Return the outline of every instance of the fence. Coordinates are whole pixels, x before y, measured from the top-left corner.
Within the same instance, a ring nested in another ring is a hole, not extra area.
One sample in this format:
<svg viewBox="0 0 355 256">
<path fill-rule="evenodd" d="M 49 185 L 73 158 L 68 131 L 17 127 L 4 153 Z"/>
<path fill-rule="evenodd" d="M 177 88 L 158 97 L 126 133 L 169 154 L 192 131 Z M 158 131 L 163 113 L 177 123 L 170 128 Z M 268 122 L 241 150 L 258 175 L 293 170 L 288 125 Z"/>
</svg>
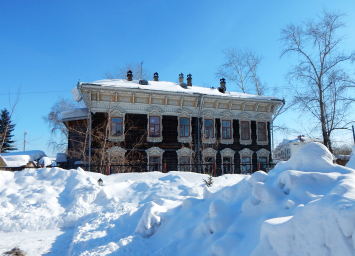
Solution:
<svg viewBox="0 0 355 256">
<path fill-rule="evenodd" d="M 251 164 L 227 164 L 217 165 L 216 163 L 198 164 L 178 164 L 164 163 L 162 164 L 156 163 L 149 165 L 146 163 L 131 165 L 133 164 L 119 165 L 90 165 L 90 171 L 104 174 L 108 175 L 118 173 L 144 172 L 157 171 L 163 172 L 165 173 L 171 171 L 179 171 L 200 173 L 213 175 L 214 176 L 219 176 L 225 174 L 251 174 L 257 171 L 262 170 L 268 172 L 274 168 L 275 164 L 264 164 L 258 163 L 257 165 Z M 61 168 L 68 169 L 75 169 L 80 167 L 86 171 L 89 171 L 88 165 L 62 165 Z M 0 167 L 0 170 L 15 171 L 20 171 L 25 168 L 37 168 L 35 167 Z"/>
</svg>

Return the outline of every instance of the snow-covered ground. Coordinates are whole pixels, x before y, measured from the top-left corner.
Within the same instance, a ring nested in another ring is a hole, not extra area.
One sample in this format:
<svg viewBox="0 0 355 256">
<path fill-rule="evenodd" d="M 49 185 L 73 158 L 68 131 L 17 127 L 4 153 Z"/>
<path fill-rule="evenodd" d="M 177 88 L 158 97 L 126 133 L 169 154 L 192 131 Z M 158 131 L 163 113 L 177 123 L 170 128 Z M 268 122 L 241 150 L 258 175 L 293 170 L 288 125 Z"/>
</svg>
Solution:
<svg viewBox="0 0 355 256">
<path fill-rule="evenodd" d="M 257 172 L 250 176 L 236 175 L 226 175 L 216 178 L 212 187 L 206 188 L 202 180 L 208 176 L 194 173 L 172 172 L 165 174 L 156 172 L 117 174 L 109 176 L 77 170 L 65 170 L 58 168 L 28 169 L 17 173 L 0 171 L 0 254 L 17 246 L 29 255 L 232 255 L 355 255 L 355 169 L 332 164 L 332 156 L 325 147 L 318 143 L 311 143 L 301 148 L 288 162 L 280 162 L 271 173 Z M 105 182 L 103 187 L 98 186 L 97 181 L 100 177 Z"/>
</svg>

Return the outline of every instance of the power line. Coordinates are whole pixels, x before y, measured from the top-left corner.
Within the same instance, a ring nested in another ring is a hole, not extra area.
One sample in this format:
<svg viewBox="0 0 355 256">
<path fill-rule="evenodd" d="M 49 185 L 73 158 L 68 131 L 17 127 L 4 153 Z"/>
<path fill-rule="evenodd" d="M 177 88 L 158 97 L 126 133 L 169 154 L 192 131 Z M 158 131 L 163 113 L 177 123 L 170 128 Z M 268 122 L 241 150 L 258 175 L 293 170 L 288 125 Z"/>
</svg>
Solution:
<svg viewBox="0 0 355 256">
<path fill-rule="evenodd" d="M 18 95 L 29 94 L 36 94 L 51 93 L 67 92 L 71 91 L 70 90 L 67 90 L 63 91 L 52 91 L 36 92 L 26 92 L 20 93 L 22 92 L 18 93 L 4 93 L 0 94 L 0 96 L 3 95 L 15 95 L 20 94 Z"/>
</svg>

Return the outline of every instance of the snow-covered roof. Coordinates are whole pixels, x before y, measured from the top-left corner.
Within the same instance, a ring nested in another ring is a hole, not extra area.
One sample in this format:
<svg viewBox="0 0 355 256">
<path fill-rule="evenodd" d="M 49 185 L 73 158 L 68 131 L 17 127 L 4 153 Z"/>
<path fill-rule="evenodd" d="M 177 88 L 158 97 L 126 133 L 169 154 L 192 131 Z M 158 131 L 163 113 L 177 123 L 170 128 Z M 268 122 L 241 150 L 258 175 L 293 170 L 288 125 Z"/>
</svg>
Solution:
<svg viewBox="0 0 355 256">
<path fill-rule="evenodd" d="M 76 108 L 74 109 L 69 110 L 62 112 L 61 113 L 61 117 L 62 121 L 76 120 L 85 119 L 88 117 L 88 109 L 86 108 Z"/>
<path fill-rule="evenodd" d="M 104 87 L 112 87 L 125 88 L 145 90 L 160 91 L 164 91 L 180 93 L 193 94 L 201 94 L 214 96 L 231 97 L 248 99 L 271 100 L 281 100 L 275 97 L 261 96 L 236 92 L 227 91 L 224 93 L 219 92 L 218 88 L 210 88 L 195 86 L 195 85 L 183 87 L 178 83 L 165 81 L 148 81 L 148 85 L 143 85 L 139 84 L 139 80 L 128 81 L 123 79 L 107 79 L 105 80 L 101 80 L 95 81 L 91 83 L 81 83 L 84 85 L 94 85 Z M 80 99 L 80 97 L 76 97 L 78 94 L 78 90 L 72 89 L 73 98 Z"/>
<path fill-rule="evenodd" d="M 297 136 L 299 137 L 293 137 L 285 139 L 283 139 L 283 141 L 276 147 L 281 147 L 283 145 L 290 143 L 302 142 L 306 143 L 313 142 L 320 142 L 320 141 L 316 139 L 312 139 L 307 137 L 302 136 L 302 137 Z"/>
<path fill-rule="evenodd" d="M 19 167 L 23 166 L 27 164 L 31 161 L 34 161 L 43 157 L 47 155 L 43 151 L 37 150 L 32 150 L 30 151 L 22 151 L 7 153 L 2 153 L 1 156 L 7 167 Z"/>
</svg>

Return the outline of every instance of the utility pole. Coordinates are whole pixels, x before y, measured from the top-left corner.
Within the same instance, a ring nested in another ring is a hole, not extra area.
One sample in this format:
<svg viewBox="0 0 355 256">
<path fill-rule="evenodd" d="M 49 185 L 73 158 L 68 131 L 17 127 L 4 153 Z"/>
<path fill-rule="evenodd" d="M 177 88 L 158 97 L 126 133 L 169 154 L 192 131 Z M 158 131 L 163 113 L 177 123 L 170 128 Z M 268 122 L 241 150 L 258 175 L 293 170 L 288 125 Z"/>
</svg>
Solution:
<svg viewBox="0 0 355 256">
<path fill-rule="evenodd" d="M 355 134 L 354 125 L 352 125 L 352 130 L 353 134 L 354 144 L 355 146 Z"/>
<path fill-rule="evenodd" d="M 142 80 L 142 68 L 143 62 L 141 62 L 141 66 L 140 75 L 140 80 Z"/>
<path fill-rule="evenodd" d="M 26 151 L 26 137 L 27 131 L 24 131 L 24 144 L 23 151 Z"/>
</svg>

